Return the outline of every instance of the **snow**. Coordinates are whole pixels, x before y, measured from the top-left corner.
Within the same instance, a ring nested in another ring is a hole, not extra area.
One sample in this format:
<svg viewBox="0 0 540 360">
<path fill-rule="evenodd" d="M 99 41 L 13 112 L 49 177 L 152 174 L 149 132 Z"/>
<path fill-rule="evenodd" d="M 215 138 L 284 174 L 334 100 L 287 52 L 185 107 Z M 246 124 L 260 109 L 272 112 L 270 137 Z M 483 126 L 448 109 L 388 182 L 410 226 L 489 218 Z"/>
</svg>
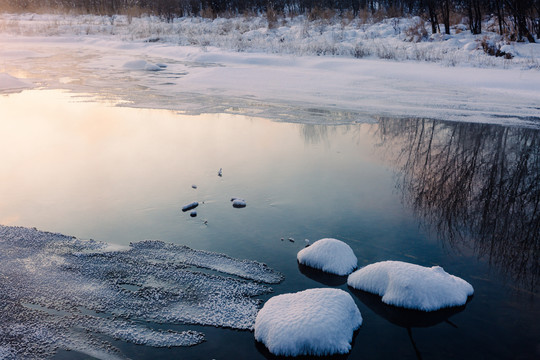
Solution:
<svg viewBox="0 0 540 360">
<path fill-rule="evenodd" d="M 156 323 L 209 325 L 251 330 L 261 303 L 256 296 L 271 292 L 271 288 L 263 284 L 267 280 L 275 283 L 282 280 L 284 276 L 256 261 L 234 259 L 222 254 L 194 250 L 184 246 L 149 240 L 132 244 L 127 248 L 116 249 L 108 244 L 92 240 L 80 240 L 72 237 L 25 228 L 0 226 L 0 301 L 4 310 L 0 313 L 0 354 L 13 354 L 14 358 L 42 359 L 52 357 L 58 348 L 74 350 L 101 358 L 113 358 L 122 352 L 106 339 L 118 339 L 136 344 L 154 347 L 191 346 L 204 341 L 204 334 L 197 331 L 160 330 Z"/>
<path fill-rule="evenodd" d="M 319 356 L 337 354 L 344 354 L 350 352 L 353 332 L 362 325 L 362 316 L 350 294 L 340 289 L 324 288 L 326 289 L 311 289 L 299 292 L 279 295 L 268 300 L 258 314 L 255 323 L 255 339 L 265 345 L 272 354 L 289 356 L 310 355 Z"/>
<path fill-rule="evenodd" d="M 434 311 L 444 308 L 465 305 L 468 297 L 474 294 L 473 287 L 463 279 L 446 273 L 442 267 L 438 266 L 428 267 L 397 261 L 383 261 L 366 266 L 349 275 L 347 283 L 353 288 L 382 296 L 382 302 L 399 307 L 424 311 Z"/>
<path fill-rule="evenodd" d="M 9 92 L 33 87 L 32 83 L 23 79 L 17 78 L 6 73 L 0 73 L 0 92 Z"/>
<path fill-rule="evenodd" d="M 135 60 L 131 61 L 127 61 L 123 66 L 125 69 L 132 70 L 158 71 L 161 71 L 162 69 L 167 67 L 166 65 L 162 64 L 151 64 L 144 60 Z"/>
<path fill-rule="evenodd" d="M 301 16 L 283 19 L 278 28 L 268 29 L 265 18 L 245 18 L 219 19 L 184 18 L 168 23 L 153 17 L 134 18 L 130 25 L 122 15 L 113 19 L 103 16 L 24 15 L 0 14 L 0 60 L 6 73 L 23 74 L 26 79 L 49 88 L 63 88 L 74 92 L 97 93 L 102 98 L 111 98 L 129 106 L 172 109 L 186 113 L 229 112 L 301 123 L 329 123 L 374 122 L 379 116 L 422 117 L 456 121 L 478 122 L 539 127 L 538 104 L 540 100 L 540 44 L 510 43 L 489 30 L 477 36 L 456 27 L 449 36 L 434 35 L 418 38 L 418 34 L 410 34 L 410 30 L 419 19 L 388 19 L 374 25 L 357 19 L 349 23 L 308 21 Z M 494 45 L 514 55 L 513 59 L 490 56 L 480 46 L 485 37 Z M 50 62 L 50 56 L 55 56 L 54 66 Z M 159 71 L 142 71 L 148 67 Z M 73 81 L 62 81 L 68 75 Z"/>
<path fill-rule="evenodd" d="M 331 238 L 324 238 L 315 242 L 310 246 L 299 251 L 297 255 L 297 259 L 300 264 L 306 265 L 327 272 L 342 276 L 350 274 L 357 266 L 357 258 L 349 245 L 339 240 Z"/>
</svg>

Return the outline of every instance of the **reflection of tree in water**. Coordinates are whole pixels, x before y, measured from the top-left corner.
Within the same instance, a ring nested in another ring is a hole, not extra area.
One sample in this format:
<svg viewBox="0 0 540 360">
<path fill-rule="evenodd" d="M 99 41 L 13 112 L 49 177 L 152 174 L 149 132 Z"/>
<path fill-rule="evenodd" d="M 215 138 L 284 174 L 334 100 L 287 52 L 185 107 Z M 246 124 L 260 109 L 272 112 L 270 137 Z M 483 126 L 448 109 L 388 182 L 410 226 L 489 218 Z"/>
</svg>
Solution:
<svg viewBox="0 0 540 360">
<path fill-rule="evenodd" d="M 472 248 L 478 257 L 487 257 L 490 263 L 510 274 L 520 285 L 533 292 L 537 292 L 540 267 L 540 130 L 478 124 L 443 122 L 421 119 L 410 119 L 400 120 L 381 118 L 378 133 L 384 146 L 388 145 L 391 151 L 397 151 L 395 158 L 402 170 L 398 186 L 403 192 L 404 201 L 431 225 L 435 226 L 442 239 L 453 247 L 467 246 Z"/>
<path fill-rule="evenodd" d="M 324 125 L 308 124 L 301 124 L 301 130 L 303 135 L 306 142 L 312 144 L 317 144 L 321 142 L 326 142 L 328 139 L 328 135 L 329 127 Z"/>
<path fill-rule="evenodd" d="M 416 343 L 413 337 L 413 328 L 422 328 L 434 326 L 440 323 L 445 322 L 453 327 L 457 327 L 448 319 L 452 316 L 461 312 L 465 309 L 465 305 L 452 307 L 428 312 L 417 310 L 401 308 L 383 303 L 381 296 L 349 287 L 349 290 L 369 308 L 378 315 L 395 325 L 405 328 L 418 359 L 422 359 L 421 352 Z M 467 302 L 473 298 L 469 297 Z"/>
</svg>

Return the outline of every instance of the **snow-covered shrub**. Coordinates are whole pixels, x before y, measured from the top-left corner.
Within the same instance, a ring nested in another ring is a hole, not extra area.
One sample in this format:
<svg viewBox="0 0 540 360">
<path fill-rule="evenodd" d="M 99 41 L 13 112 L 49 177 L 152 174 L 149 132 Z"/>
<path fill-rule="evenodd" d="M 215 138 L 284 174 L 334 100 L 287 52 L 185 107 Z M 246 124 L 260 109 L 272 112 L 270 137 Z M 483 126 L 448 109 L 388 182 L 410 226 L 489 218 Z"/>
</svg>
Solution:
<svg viewBox="0 0 540 360">
<path fill-rule="evenodd" d="M 363 21 L 360 14 L 358 18 L 344 20 L 338 16 L 332 17 L 328 14 L 318 14 L 322 18 L 310 21 L 306 15 L 280 17 L 275 24 L 268 22 L 267 16 L 242 16 L 227 18 L 184 17 L 168 22 L 155 16 L 131 17 L 124 15 L 115 16 L 111 26 L 111 17 L 88 15 L 0 14 L 0 31 L 7 34 L 30 36 L 103 36 L 129 41 L 173 43 L 181 46 L 216 47 L 234 51 L 276 53 L 301 56 L 310 55 L 342 56 L 359 58 L 374 57 L 398 61 L 409 60 L 435 62 L 450 66 L 463 65 L 482 67 L 498 66 L 503 67 L 538 68 L 536 59 L 540 57 L 540 48 L 537 44 L 515 43 L 495 33 L 486 32 L 481 35 L 473 35 L 463 24 L 454 26 L 454 35 L 428 35 L 424 21 L 418 17 L 393 19 L 384 19 L 375 23 L 373 17 Z M 510 43 L 512 47 L 511 51 L 504 46 Z"/>
<path fill-rule="evenodd" d="M 481 42 L 482 49 L 483 49 L 485 53 L 491 56 L 499 57 L 503 57 L 506 59 L 512 59 L 513 55 L 509 52 L 504 51 L 501 49 L 501 45 L 500 42 L 495 42 L 494 40 L 487 37 L 484 37 Z"/>
<path fill-rule="evenodd" d="M 411 42 L 419 42 L 424 40 L 428 38 L 428 33 L 426 29 L 426 25 L 424 21 L 419 17 L 413 18 L 410 26 L 405 29 L 404 34 L 405 35 L 404 40 Z"/>
</svg>

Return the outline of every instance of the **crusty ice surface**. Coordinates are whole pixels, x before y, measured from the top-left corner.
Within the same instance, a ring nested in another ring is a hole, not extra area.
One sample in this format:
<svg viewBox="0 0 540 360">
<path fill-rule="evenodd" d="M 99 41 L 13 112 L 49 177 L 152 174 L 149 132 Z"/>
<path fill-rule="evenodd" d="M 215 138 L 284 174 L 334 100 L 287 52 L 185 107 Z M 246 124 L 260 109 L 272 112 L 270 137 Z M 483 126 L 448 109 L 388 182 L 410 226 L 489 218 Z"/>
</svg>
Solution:
<svg viewBox="0 0 540 360">
<path fill-rule="evenodd" d="M 122 354 L 99 335 L 147 346 L 162 347 L 196 345 L 204 340 L 204 334 L 194 331 L 161 331 L 140 324 L 142 320 L 155 323 L 194 324 L 220 326 L 238 329 L 252 329 L 261 302 L 253 296 L 269 293 L 272 289 L 260 282 L 280 282 L 283 276 L 259 262 L 234 259 L 222 254 L 193 250 L 185 246 L 166 244 L 160 241 L 143 241 L 119 250 L 104 243 L 91 240 L 85 241 L 59 234 L 44 232 L 29 228 L 0 226 L 0 324 L 0 359 L 19 358 L 39 359 L 51 357 L 59 348 L 74 350 L 100 358 L 123 358 Z M 214 270 L 212 274 L 198 268 Z"/>
</svg>

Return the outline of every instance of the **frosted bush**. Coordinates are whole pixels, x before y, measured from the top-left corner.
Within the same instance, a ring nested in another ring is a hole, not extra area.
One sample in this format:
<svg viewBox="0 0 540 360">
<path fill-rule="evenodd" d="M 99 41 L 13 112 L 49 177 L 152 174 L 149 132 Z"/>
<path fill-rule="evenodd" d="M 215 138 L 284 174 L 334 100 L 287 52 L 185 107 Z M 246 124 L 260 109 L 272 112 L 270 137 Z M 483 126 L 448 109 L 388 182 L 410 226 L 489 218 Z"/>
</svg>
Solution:
<svg viewBox="0 0 540 360">
<path fill-rule="evenodd" d="M 279 19 L 280 27 L 269 28 L 265 17 L 218 18 L 214 20 L 203 18 L 178 18 L 169 23 L 153 16 L 145 16 L 128 20 L 127 16 L 117 16 L 112 19 L 106 16 L 26 15 L 0 14 L 0 31 L 15 35 L 81 36 L 99 36 L 131 41 L 161 42 L 202 47 L 212 46 L 235 51 L 277 53 L 296 55 L 318 55 L 355 57 L 359 58 L 371 56 L 400 61 L 413 60 L 440 62 L 446 65 L 500 66 L 505 67 L 512 65 L 530 69 L 531 59 L 537 58 L 540 52 L 536 50 L 522 54 L 517 49 L 514 59 L 508 60 L 503 56 L 496 58 L 485 53 L 481 47 L 463 46 L 472 42 L 480 43 L 484 36 L 490 41 L 498 41 L 500 35 L 487 31 L 481 35 L 473 35 L 459 24 L 452 31 L 452 35 L 428 34 L 425 23 L 419 17 L 386 19 L 375 23 L 363 23 L 359 18 L 344 22 L 336 18 L 310 21 L 304 16 Z M 523 49 L 527 44 L 520 44 Z"/>
</svg>

